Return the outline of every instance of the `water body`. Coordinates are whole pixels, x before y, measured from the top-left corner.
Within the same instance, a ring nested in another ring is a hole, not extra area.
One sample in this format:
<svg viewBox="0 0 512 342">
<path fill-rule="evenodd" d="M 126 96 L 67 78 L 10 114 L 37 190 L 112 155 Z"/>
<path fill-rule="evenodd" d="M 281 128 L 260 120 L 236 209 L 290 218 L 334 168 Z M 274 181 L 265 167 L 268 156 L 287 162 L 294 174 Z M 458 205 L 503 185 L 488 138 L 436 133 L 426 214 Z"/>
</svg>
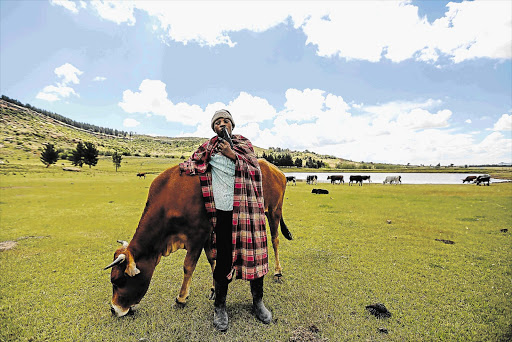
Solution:
<svg viewBox="0 0 512 342">
<path fill-rule="evenodd" d="M 343 175 L 344 177 L 345 183 L 348 183 L 350 175 L 367 175 L 371 176 L 371 183 L 382 183 L 387 176 L 396 176 L 400 175 L 401 177 L 402 184 L 462 184 L 462 180 L 469 176 L 477 176 L 482 174 L 456 173 L 359 173 L 313 173 L 285 172 L 285 176 L 295 176 L 297 180 L 301 180 L 306 181 L 306 177 L 309 175 L 317 175 L 319 183 L 331 183 L 326 177 L 333 175 Z M 497 179 L 491 178 L 491 182 L 498 182 L 511 181 L 509 180 Z M 364 183 L 368 183 L 368 181 L 364 181 Z"/>
</svg>

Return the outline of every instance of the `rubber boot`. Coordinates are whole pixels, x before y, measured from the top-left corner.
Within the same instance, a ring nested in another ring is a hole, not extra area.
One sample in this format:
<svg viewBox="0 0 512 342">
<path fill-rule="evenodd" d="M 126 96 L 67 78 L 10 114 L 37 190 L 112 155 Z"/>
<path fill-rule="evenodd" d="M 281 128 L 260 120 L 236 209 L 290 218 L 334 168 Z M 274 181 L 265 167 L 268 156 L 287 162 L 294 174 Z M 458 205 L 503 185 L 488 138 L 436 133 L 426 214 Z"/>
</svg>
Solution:
<svg viewBox="0 0 512 342">
<path fill-rule="evenodd" d="M 263 302 L 263 277 L 250 281 L 251 292 L 253 299 L 253 312 L 257 318 L 261 321 L 266 324 L 270 323 L 272 319 L 272 315 L 270 311 L 266 308 Z"/>
<path fill-rule="evenodd" d="M 228 328 L 228 316 L 226 308 L 226 301 L 228 286 L 227 282 L 222 284 L 216 281 L 215 284 L 215 292 L 214 313 L 214 317 L 213 321 L 214 327 L 218 330 L 222 332 L 226 331 Z"/>
</svg>

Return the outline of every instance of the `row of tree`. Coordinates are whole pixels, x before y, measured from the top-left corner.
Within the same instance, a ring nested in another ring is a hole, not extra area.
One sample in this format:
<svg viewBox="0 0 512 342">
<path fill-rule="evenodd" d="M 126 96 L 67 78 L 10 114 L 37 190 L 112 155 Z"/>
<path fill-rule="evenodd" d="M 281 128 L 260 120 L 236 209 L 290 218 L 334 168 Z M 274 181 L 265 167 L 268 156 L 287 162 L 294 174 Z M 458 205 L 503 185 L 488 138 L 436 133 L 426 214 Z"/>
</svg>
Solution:
<svg viewBox="0 0 512 342">
<path fill-rule="evenodd" d="M 264 151 L 262 157 L 276 166 L 287 167 L 302 167 L 304 163 L 302 159 L 297 157 L 294 161 L 290 153 L 283 154 L 279 154 L 275 155 L 271 153 L 267 155 Z M 308 157 L 305 161 L 305 167 L 310 168 L 319 168 L 327 166 L 323 161 L 314 159 L 312 157 Z"/>
<path fill-rule="evenodd" d="M 90 166 L 88 167 L 96 166 L 98 161 L 98 151 L 95 146 L 95 145 L 89 142 L 84 142 L 86 143 L 79 142 L 76 147 L 76 149 L 72 151 L 68 158 L 74 166 L 79 166 L 81 167 L 85 164 Z M 41 154 L 40 160 L 48 167 L 51 165 L 56 163 L 59 157 L 59 153 L 55 148 L 53 144 L 49 143 L 45 145 Z M 118 168 L 121 167 L 122 155 L 116 151 L 112 155 L 112 161 L 115 167 L 117 173 Z"/>
<path fill-rule="evenodd" d="M 98 160 L 98 151 L 93 143 L 89 142 L 85 142 L 85 145 L 80 141 L 77 145 L 76 149 L 72 151 L 68 158 L 74 166 L 78 166 L 82 167 L 84 163 L 90 167 L 97 165 Z M 57 162 L 59 155 L 53 144 L 48 143 L 44 146 L 40 159 L 47 167 Z"/>
</svg>

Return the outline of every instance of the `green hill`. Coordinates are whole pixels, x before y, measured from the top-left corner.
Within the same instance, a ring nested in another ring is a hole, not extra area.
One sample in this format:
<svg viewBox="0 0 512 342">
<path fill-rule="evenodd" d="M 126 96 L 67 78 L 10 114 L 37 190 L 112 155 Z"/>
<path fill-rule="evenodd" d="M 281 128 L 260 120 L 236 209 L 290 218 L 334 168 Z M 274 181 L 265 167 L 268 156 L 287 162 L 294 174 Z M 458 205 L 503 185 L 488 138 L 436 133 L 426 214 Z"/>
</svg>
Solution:
<svg viewBox="0 0 512 342">
<path fill-rule="evenodd" d="M 157 172 L 190 156 L 200 144 L 208 138 L 187 137 L 177 138 L 131 134 L 107 128 L 76 122 L 61 115 L 34 108 L 28 104 L 24 105 L 3 95 L 0 101 L 0 173 L 20 171 L 27 167 L 44 166 L 39 160 L 44 144 L 51 143 L 59 153 L 61 166 L 70 166 L 71 162 L 67 159 L 80 141 L 93 143 L 99 151 L 99 156 L 108 159 L 115 152 L 138 159 L 139 170 L 148 171 L 147 164 L 155 164 L 151 171 Z M 456 172 L 489 173 L 495 178 L 510 178 L 511 167 L 466 168 L 454 167 L 424 167 L 374 163 L 370 162 L 356 162 L 327 155 L 320 155 L 310 151 L 294 151 L 277 147 L 265 149 L 255 146 L 255 152 L 259 157 L 271 155 L 275 158 L 281 158 L 286 156 L 294 161 L 299 157 L 303 162 L 303 169 L 280 167 L 284 170 L 310 172 L 315 170 L 306 167 L 306 160 L 321 161 L 325 164 L 320 171 L 353 172 Z"/>
<path fill-rule="evenodd" d="M 40 110 L 28 105 L 24 105 L 17 101 L 4 96 L 0 101 L 1 116 L 0 141 L 1 161 L 5 163 L 23 159 L 38 158 L 45 143 L 52 143 L 64 159 L 69 155 L 79 141 L 86 142 L 92 142 L 97 148 L 100 155 L 110 155 L 115 151 L 130 156 L 169 158 L 187 158 L 202 143 L 208 138 L 184 138 L 156 137 L 145 135 L 131 135 L 125 134 L 115 135 L 104 133 L 114 130 L 83 124 L 78 127 L 72 125 L 76 122 L 59 115 Z M 294 159 L 301 158 L 304 162 L 309 158 L 323 161 L 328 167 L 333 168 L 341 165 L 355 167 L 360 164 L 331 156 L 318 154 L 308 151 L 292 151 L 288 149 L 274 148 L 265 149 L 255 146 L 255 152 L 260 156 L 272 154 L 275 158 L 288 154 Z M 83 129 L 83 125 L 91 129 Z"/>
</svg>

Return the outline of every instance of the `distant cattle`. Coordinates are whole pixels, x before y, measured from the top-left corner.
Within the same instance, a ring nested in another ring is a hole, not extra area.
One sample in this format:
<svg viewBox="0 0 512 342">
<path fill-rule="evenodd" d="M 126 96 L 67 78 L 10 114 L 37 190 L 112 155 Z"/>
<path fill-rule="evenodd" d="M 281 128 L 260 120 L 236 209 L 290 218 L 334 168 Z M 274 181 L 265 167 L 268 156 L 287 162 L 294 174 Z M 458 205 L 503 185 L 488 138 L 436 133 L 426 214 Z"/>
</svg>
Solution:
<svg viewBox="0 0 512 342">
<path fill-rule="evenodd" d="M 137 173 L 137 177 L 141 178 L 142 177 L 146 178 L 146 173 Z"/>
<path fill-rule="evenodd" d="M 368 180 L 369 183 L 371 183 L 371 180 L 369 175 L 365 176 L 361 176 L 362 178 L 362 180 Z"/>
<path fill-rule="evenodd" d="M 485 185 L 489 186 L 490 184 L 490 180 L 491 176 L 489 175 L 481 175 L 477 177 L 475 181 L 476 185 L 480 185 L 482 182 Z M 488 184 L 485 184 L 486 183 Z"/>
<path fill-rule="evenodd" d="M 307 182 L 307 184 L 317 184 L 317 175 L 308 175 L 306 180 Z"/>
<path fill-rule="evenodd" d="M 386 183 L 392 184 L 396 184 L 400 183 L 401 185 L 401 176 L 387 176 L 383 182 L 383 184 L 388 184 Z"/>
<path fill-rule="evenodd" d="M 344 183 L 344 177 L 343 175 L 337 176 L 339 175 L 331 175 L 333 176 L 328 176 L 327 179 L 331 181 L 331 184 L 336 184 L 337 181 L 338 183 L 339 184 Z"/>
<path fill-rule="evenodd" d="M 294 176 L 286 176 L 286 182 L 288 185 L 288 182 L 293 182 L 294 185 L 296 185 L 296 177 Z"/>
<path fill-rule="evenodd" d="M 353 185 L 352 184 L 354 181 L 357 185 L 358 182 L 360 186 L 362 186 L 363 176 L 359 175 L 351 175 L 350 178 L 349 185 Z"/>
<path fill-rule="evenodd" d="M 464 185 L 465 182 L 471 183 L 469 182 L 474 182 L 477 178 L 477 176 L 467 176 L 466 178 L 462 180 Z"/>
<path fill-rule="evenodd" d="M 312 189 L 312 193 L 317 194 L 329 194 L 329 191 L 324 189 L 318 189 L 314 188 L 316 189 Z"/>
</svg>

